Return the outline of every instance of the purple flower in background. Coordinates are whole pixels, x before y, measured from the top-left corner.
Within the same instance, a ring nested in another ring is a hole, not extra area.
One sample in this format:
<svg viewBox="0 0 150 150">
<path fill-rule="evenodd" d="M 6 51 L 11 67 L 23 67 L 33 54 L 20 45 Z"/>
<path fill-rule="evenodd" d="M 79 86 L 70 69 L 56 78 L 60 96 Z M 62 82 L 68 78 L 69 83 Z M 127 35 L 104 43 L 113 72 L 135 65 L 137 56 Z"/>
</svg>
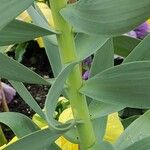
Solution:
<svg viewBox="0 0 150 150">
<path fill-rule="evenodd" d="M 83 79 L 86 80 L 89 78 L 90 72 L 88 69 L 87 71 L 85 71 L 83 75 Z"/>
<path fill-rule="evenodd" d="M 83 70 L 83 74 L 82 78 L 85 80 L 87 80 L 89 78 L 90 70 L 89 72 L 91 65 L 92 61 L 92 57 L 91 56 L 89 57 L 84 60 L 83 61 L 82 66 Z"/>
<path fill-rule="evenodd" d="M 2 82 L 1 81 L 2 88 L 4 92 L 7 102 L 10 103 L 13 99 L 16 94 L 16 93 L 15 89 L 8 85 Z M 0 101 L 2 100 L 2 91 L 0 91 Z M 2 102 L 0 102 L 0 103 L 1 103 Z"/>
<path fill-rule="evenodd" d="M 146 22 L 145 22 L 133 30 L 127 33 L 127 35 L 128 35 L 132 37 L 142 39 L 148 34 L 150 29 L 150 25 Z"/>
</svg>

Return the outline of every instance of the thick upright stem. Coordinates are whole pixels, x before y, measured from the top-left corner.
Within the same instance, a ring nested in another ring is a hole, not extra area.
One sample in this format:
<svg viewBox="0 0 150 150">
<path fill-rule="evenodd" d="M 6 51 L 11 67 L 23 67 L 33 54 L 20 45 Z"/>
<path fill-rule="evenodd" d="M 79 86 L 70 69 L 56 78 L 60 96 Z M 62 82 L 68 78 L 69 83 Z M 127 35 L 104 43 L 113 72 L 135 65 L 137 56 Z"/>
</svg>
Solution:
<svg viewBox="0 0 150 150">
<path fill-rule="evenodd" d="M 78 91 L 82 85 L 82 81 L 80 65 L 76 65 L 69 77 L 67 81 L 67 83 L 69 87 L 69 97 L 74 117 L 77 120 L 81 120 L 84 122 L 82 123 L 77 125 L 77 128 L 79 133 L 79 137 L 81 148 L 84 150 L 86 150 L 92 146 L 95 142 L 95 137 L 91 121 L 90 120 L 88 108 L 85 96 L 79 93 L 79 91 Z M 60 31 L 62 33 L 59 35 L 57 35 L 57 37 L 61 58 L 61 60 L 63 65 L 75 61 L 77 57 L 76 54 L 75 44 L 74 39 L 74 35 L 72 31 L 72 27 L 62 18 L 59 12 L 62 8 L 66 6 L 67 4 L 66 0 L 50 0 L 52 12 L 53 17 L 56 30 Z"/>
</svg>

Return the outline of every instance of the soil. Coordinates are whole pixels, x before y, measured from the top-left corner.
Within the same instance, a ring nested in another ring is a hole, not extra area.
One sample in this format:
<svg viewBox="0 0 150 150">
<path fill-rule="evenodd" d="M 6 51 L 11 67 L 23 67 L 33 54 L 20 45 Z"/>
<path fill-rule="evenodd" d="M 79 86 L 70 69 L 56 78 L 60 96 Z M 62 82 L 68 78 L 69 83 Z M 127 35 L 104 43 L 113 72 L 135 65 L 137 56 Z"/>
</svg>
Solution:
<svg viewBox="0 0 150 150">
<path fill-rule="evenodd" d="M 27 47 L 25 54 L 23 56 L 22 61 L 21 63 L 26 66 L 28 67 L 43 77 L 48 77 L 52 78 L 53 76 L 49 62 L 45 52 L 45 50 L 44 48 L 40 48 L 36 42 L 35 41 L 31 41 Z M 17 93 L 13 101 L 9 104 L 8 105 L 11 112 L 19 112 L 31 118 L 32 118 L 33 114 L 35 114 L 35 113 L 22 99 Z M 31 94 L 35 99 L 42 109 L 44 107 L 45 99 L 48 91 L 48 87 L 47 86 L 37 85 L 25 84 L 25 85 Z M 10 140 L 14 135 L 10 129 L 4 125 L 3 124 L 3 129 L 7 139 Z M 14 57 L 14 52 L 9 52 L 8 55 L 12 57 Z M 6 80 L 5 82 L 7 82 Z"/>
</svg>

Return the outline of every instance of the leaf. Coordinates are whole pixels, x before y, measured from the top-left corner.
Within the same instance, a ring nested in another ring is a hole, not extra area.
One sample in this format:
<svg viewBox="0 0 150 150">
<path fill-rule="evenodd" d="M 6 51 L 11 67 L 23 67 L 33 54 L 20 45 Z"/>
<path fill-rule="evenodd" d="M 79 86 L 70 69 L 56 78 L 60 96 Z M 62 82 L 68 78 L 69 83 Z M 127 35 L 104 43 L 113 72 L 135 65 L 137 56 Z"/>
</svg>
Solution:
<svg viewBox="0 0 150 150">
<path fill-rule="evenodd" d="M 43 40 L 46 52 L 47 55 L 53 71 L 54 77 L 58 77 L 57 76 L 60 72 L 62 68 L 61 61 L 60 57 L 59 52 L 58 46 L 55 45 L 51 43 L 51 39 L 50 36 L 47 36 L 43 38 Z"/>
<path fill-rule="evenodd" d="M 150 111 L 147 111 L 146 113 L 137 119 L 131 124 L 130 124 L 120 137 L 115 144 L 115 145 L 118 150 L 122 150 L 126 149 L 126 148 L 134 143 L 140 141 L 138 140 L 142 140 L 142 139 L 150 136 L 150 132 L 149 128 L 150 124 Z"/>
<path fill-rule="evenodd" d="M 77 32 L 81 32 L 89 34 L 106 35 L 110 36 L 115 35 L 119 35 L 123 33 L 125 33 L 131 30 L 145 21 L 150 17 L 150 9 L 149 11 L 150 1 L 148 0 L 143 0 L 145 1 L 137 0 L 107 0 L 81 0 L 73 4 L 67 6 L 60 11 L 61 15 L 74 27 Z"/>
<path fill-rule="evenodd" d="M 149 137 L 143 138 L 143 139 L 136 142 L 130 146 L 123 150 L 149 150 L 150 149 L 150 145 L 149 140 L 150 142 L 150 135 Z"/>
<path fill-rule="evenodd" d="M 22 21 L 16 20 L 14 20 L 12 21 L 2 29 L 0 31 L 0 46 L 8 45 L 16 43 L 19 43 L 34 39 L 35 38 L 42 36 L 49 35 L 56 33 L 57 32 L 53 32 L 55 31 L 49 29 L 49 30 L 33 24 L 24 22 Z"/>
<path fill-rule="evenodd" d="M 44 18 L 44 13 L 43 15 L 40 9 L 36 4 L 37 3 L 33 3 L 35 4 L 35 8 L 32 6 L 27 9 L 29 10 L 27 10 L 32 19 L 33 22 L 37 25 L 49 30 L 49 29 L 52 30 L 51 26 L 49 26 L 48 21 L 47 23 L 45 16 Z M 49 38 L 50 42 L 54 45 L 58 45 L 57 42 L 56 35 L 53 35 L 49 36 Z"/>
<path fill-rule="evenodd" d="M 33 2 L 35 0 L 26 0 L 22 1 L 16 0 L 1 0 L 0 3 L 1 1 L 0 10 L 0 21 L 1 19 L 0 24 L 0 30 L 5 26 L 11 21 L 15 18 L 22 12 L 28 8 Z"/>
<path fill-rule="evenodd" d="M 37 74 L 32 71 L 26 67 L 14 60 L 1 53 L 0 54 L 0 77 L 3 78 L 10 80 L 18 81 L 23 82 L 31 83 L 35 84 L 39 84 L 50 85 L 50 83 L 45 80 L 45 79 L 41 77 Z"/>
<path fill-rule="evenodd" d="M 21 147 L 21 150 L 47 150 L 47 147 L 49 147 L 49 149 L 53 149 L 54 146 L 53 143 L 61 134 L 51 130 L 48 128 L 49 129 L 44 129 L 30 134 L 30 135 L 24 137 L 12 144 L 7 146 L 5 149 L 6 150 L 20 150 Z"/>
<path fill-rule="evenodd" d="M 88 149 L 89 150 L 101 150 L 99 149 L 104 150 L 116 150 L 114 146 L 108 142 L 104 141 L 105 142 L 97 142 L 93 147 Z"/>
<path fill-rule="evenodd" d="M 108 103 L 116 105 L 121 105 L 125 107 L 142 108 L 148 108 L 150 107 L 150 103 L 149 99 L 150 95 L 149 89 L 150 91 L 150 83 L 149 85 L 150 77 L 150 61 L 145 61 L 141 62 L 138 62 L 128 63 L 113 67 L 102 72 L 98 74 L 92 78 L 88 80 L 85 84 L 80 90 L 81 93 L 94 99 Z"/>
<path fill-rule="evenodd" d="M 76 62 L 71 64 L 70 64 L 65 67 L 60 73 L 56 79 L 54 83 L 50 89 L 47 96 L 45 104 L 45 111 L 46 119 L 50 127 L 56 130 L 61 131 L 67 130 L 71 128 L 74 124 L 74 122 L 63 124 L 61 124 L 53 118 L 53 114 L 54 114 L 57 103 L 57 101 L 63 89 L 64 85 L 65 82 L 68 76 L 74 67 L 77 63 Z"/>
<path fill-rule="evenodd" d="M 92 120 L 93 127 L 96 139 L 97 142 L 102 141 L 103 141 L 103 138 L 105 134 L 107 122 L 107 117 L 106 116 L 104 117 L 97 118 Z"/>
<path fill-rule="evenodd" d="M 128 118 L 121 120 L 121 122 L 125 130 L 133 121 L 135 121 L 138 117 L 139 119 L 139 115 L 135 115 L 133 116 L 132 116 Z"/>
<path fill-rule="evenodd" d="M 98 73 L 113 66 L 114 60 L 113 61 L 114 57 L 113 46 L 112 39 L 110 39 L 95 53 L 94 57 L 90 72 L 90 77 L 92 77 Z M 89 109 L 91 118 L 97 118 L 108 115 L 109 114 L 116 111 L 123 109 L 123 107 L 118 105 L 113 105 L 98 101 L 92 100 L 91 99 L 91 103 L 89 105 Z"/>
<path fill-rule="evenodd" d="M 44 45 L 46 52 L 47 55 L 52 68 L 52 70 L 55 78 L 58 74 L 59 74 L 62 68 L 61 61 L 59 53 L 59 50 L 57 45 L 56 36 L 54 35 L 52 36 L 45 36 L 43 39 Z M 32 6 L 28 9 L 28 11 L 31 16 L 34 23 L 40 26 L 49 29 L 47 28 L 51 28 L 50 27 L 46 21 L 45 22 L 45 18 L 41 18 L 43 17 L 37 12 L 39 11 L 35 10 Z"/>
<path fill-rule="evenodd" d="M 114 62 L 114 54 L 113 43 L 112 39 L 109 39 L 104 45 L 100 47 L 98 51 L 95 53 L 94 58 L 90 71 L 90 77 L 92 77 L 98 73 L 113 66 Z"/>
<path fill-rule="evenodd" d="M 106 103 L 99 101 L 92 101 L 89 105 L 89 110 L 91 118 L 93 119 L 105 116 L 110 114 L 121 110 L 124 109 L 124 106 L 111 104 Z"/>
<path fill-rule="evenodd" d="M 28 43 L 21 43 L 20 45 L 19 43 L 15 49 L 15 60 L 18 60 L 16 61 L 21 62 L 23 58 L 24 53 L 25 54 Z"/>
<path fill-rule="evenodd" d="M 115 54 L 125 57 L 129 55 L 130 53 L 141 41 L 142 40 L 134 38 L 127 36 L 117 36 L 119 37 L 114 37 L 113 40 Z"/>
<path fill-rule="evenodd" d="M 90 56 L 90 55 L 94 53 L 104 45 L 108 39 L 107 37 L 102 36 L 98 35 L 98 36 L 89 35 L 81 33 L 78 33 L 76 37 L 75 36 L 76 52 L 79 60 L 82 60 Z"/>
<path fill-rule="evenodd" d="M 35 100 L 34 99 L 30 93 L 26 88 L 23 83 L 15 81 L 9 81 L 13 87 L 14 87 L 17 92 L 26 103 L 39 115 L 43 118 L 45 118 L 45 116 L 42 110 Z"/>
<path fill-rule="evenodd" d="M 29 134 L 38 130 L 39 130 L 38 126 L 37 126 L 33 123 L 31 119 L 22 114 L 13 112 L 4 112 L 2 113 L 1 111 L 0 116 L 0 122 L 10 127 L 11 129 L 15 134 L 18 138 L 20 138 Z"/>
<path fill-rule="evenodd" d="M 144 38 L 133 50 L 125 59 L 123 63 L 131 62 L 133 61 L 137 61 L 150 60 L 150 50 L 149 52 L 150 46 L 150 41 L 149 43 L 150 39 L 150 34 Z"/>
</svg>

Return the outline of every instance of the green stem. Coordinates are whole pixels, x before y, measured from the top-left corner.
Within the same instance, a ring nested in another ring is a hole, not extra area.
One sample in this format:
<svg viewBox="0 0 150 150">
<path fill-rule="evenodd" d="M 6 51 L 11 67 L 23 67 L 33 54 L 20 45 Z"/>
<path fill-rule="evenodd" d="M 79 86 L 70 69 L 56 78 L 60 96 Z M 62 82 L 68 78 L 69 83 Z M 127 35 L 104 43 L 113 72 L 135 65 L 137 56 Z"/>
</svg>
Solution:
<svg viewBox="0 0 150 150">
<path fill-rule="evenodd" d="M 7 144 L 7 141 L 1 127 L 0 125 L 0 146 L 5 145 L 3 144 Z"/>
<path fill-rule="evenodd" d="M 79 134 L 80 145 L 83 150 L 86 150 L 92 146 L 95 142 L 95 137 L 91 121 L 90 120 L 88 108 L 85 96 L 79 93 L 78 89 L 79 90 L 83 83 L 81 73 L 81 69 L 80 65 L 76 65 L 69 77 L 67 81 L 69 91 L 68 92 L 71 105 L 73 112 L 74 118 L 77 120 L 81 120 L 84 122 L 77 125 L 77 129 Z M 64 65 L 68 63 L 74 62 L 77 58 L 76 52 L 74 39 L 74 35 L 72 31 L 72 27 L 63 19 L 59 12 L 62 8 L 66 6 L 67 4 L 66 0 L 50 0 L 50 1 L 52 12 L 53 17 L 56 30 L 60 31 L 62 33 L 57 35 L 58 44 L 62 63 Z"/>
</svg>

